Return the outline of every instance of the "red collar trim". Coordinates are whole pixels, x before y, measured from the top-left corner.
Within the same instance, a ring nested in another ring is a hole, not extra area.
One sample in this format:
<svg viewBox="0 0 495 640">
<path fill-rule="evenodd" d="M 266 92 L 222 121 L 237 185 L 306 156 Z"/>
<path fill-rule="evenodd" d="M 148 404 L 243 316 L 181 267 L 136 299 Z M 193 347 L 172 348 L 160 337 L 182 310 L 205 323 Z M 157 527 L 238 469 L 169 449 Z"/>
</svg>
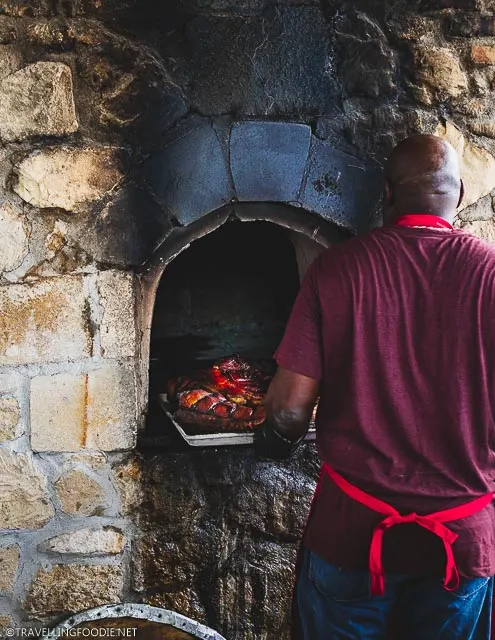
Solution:
<svg viewBox="0 0 495 640">
<path fill-rule="evenodd" d="M 429 214 L 408 214 L 400 217 L 393 223 L 397 226 L 412 227 L 423 227 L 444 228 L 453 229 L 453 226 L 447 221 L 441 217 Z"/>
</svg>

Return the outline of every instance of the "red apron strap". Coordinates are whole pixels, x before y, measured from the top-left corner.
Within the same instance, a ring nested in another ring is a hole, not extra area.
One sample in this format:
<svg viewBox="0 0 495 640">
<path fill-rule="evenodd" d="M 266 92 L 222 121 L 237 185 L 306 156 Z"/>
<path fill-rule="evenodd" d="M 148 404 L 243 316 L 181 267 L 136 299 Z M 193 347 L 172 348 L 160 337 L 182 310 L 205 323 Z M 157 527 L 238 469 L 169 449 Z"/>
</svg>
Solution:
<svg viewBox="0 0 495 640">
<path fill-rule="evenodd" d="M 453 554 L 452 545 L 459 536 L 441 523 L 457 520 L 470 516 L 486 507 L 493 499 L 495 492 L 490 493 L 462 505 L 423 516 L 413 513 L 402 515 L 390 505 L 368 494 L 350 483 L 325 462 L 322 468 L 322 474 L 327 473 L 339 488 L 347 495 L 376 512 L 386 516 L 374 529 L 371 542 L 369 558 L 369 565 L 372 595 L 384 595 L 385 583 L 382 561 L 382 549 L 384 532 L 391 527 L 399 524 L 414 523 L 431 532 L 442 540 L 446 555 L 446 562 L 444 586 L 447 590 L 454 590 L 458 587 L 460 578 Z"/>
</svg>

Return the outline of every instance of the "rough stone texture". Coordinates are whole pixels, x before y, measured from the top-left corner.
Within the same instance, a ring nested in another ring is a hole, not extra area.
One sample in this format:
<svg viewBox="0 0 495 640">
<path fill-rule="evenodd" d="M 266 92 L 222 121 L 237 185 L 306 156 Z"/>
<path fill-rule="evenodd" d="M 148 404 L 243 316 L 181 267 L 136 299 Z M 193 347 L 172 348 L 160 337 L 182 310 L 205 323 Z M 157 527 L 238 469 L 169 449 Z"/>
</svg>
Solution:
<svg viewBox="0 0 495 640">
<path fill-rule="evenodd" d="M 444 27 L 446 35 L 452 37 L 461 37 L 465 38 L 474 37 L 491 37 L 495 36 L 495 17 L 492 12 L 483 13 L 479 11 L 458 11 L 445 15 Z"/>
<path fill-rule="evenodd" d="M 179 612 L 184 615 L 198 622 L 207 622 L 207 613 L 199 595 L 196 591 L 187 587 L 177 590 L 160 592 L 144 597 L 143 602 L 148 605 Z"/>
<path fill-rule="evenodd" d="M 32 614 L 43 616 L 59 614 L 65 612 L 75 612 L 107 604 L 120 602 L 123 585 L 123 569 L 119 566 L 102 566 L 74 565 L 55 565 L 49 570 L 40 569 L 30 587 L 23 607 Z"/>
<path fill-rule="evenodd" d="M 148 259 L 172 229 L 172 223 L 159 206 L 141 186 L 130 184 L 122 188 L 103 208 L 97 215 L 93 213 L 85 217 L 77 227 L 71 226 L 70 234 L 81 248 L 99 262 L 109 265 L 115 265 L 125 268 L 136 265 L 140 265 Z"/>
<path fill-rule="evenodd" d="M 71 471 L 57 479 L 54 486 L 63 511 L 68 514 L 76 514 L 89 516 L 102 514 L 106 506 L 105 493 L 101 485 L 95 480 L 89 477 L 84 473 L 80 471 Z"/>
<path fill-rule="evenodd" d="M 82 277 L 73 276 L 47 279 L 30 285 L 17 284 L 0 287 L 0 365 L 14 365 L 19 364 L 53 362 L 84 358 L 91 355 L 91 338 L 86 316 L 86 300 Z"/>
<path fill-rule="evenodd" d="M 106 451 L 131 449 L 135 446 L 137 429 L 137 404 L 135 375 L 132 368 L 116 364 L 106 364 L 88 374 L 87 430 L 86 447 Z"/>
<path fill-rule="evenodd" d="M 493 199 L 491 194 L 480 199 L 471 205 L 458 212 L 458 218 L 464 222 L 470 222 L 482 220 L 490 220 L 495 217 L 495 212 L 493 204 Z"/>
<path fill-rule="evenodd" d="M 18 400 L 16 398 L 6 397 L 0 398 L 0 443 L 16 438 L 16 429 L 19 423 L 21 417 L 21 413 Z"/>
<path fill-rule="evenodd" d="M 451 50 L 444 48 L 432 48 L 430 45 L 416 49 L 417 80 L 424 86 L 424 91 L 416 96 L 426 104 L 431 104 L 434 99 L 442 100 L 449 97 L 454 98 L 458 97 L 468 89 L 468 82 L 466 74 L 461 67 L 458 59 Z"/>
<path fill-rule="evenodd" d="M 0 205 L 0 272 L 9 272 L 19 267 L 26 256 L 29 248 L 28 241 L 28 227 L 22 213 L 12 203 L 6 202 Z"/>
<path fill-rule="evenodd" d="M 54 514 L 54 510 L 47 492 L 45 478 L 34 465 L 31 457 L 25 454 L 11 452 L 5 449 L 0 449 L 0 529 L 36 529 L 42 527 Z"/>
<path fill-rule="evenodd" d="M 182 224 L 188 224 L 209 212 L 218 208 L 229 202 L 235 195 L 228 171 L 227 159 L 216 133 L 209 121 L 192 119 L 185 125 L 186 129 L 181 131 L 181 136 L 175 139 L 144 165 L 144 177 L 164 207 Z"/>
<path fill-rule="evenodd" d="M 7 616 L 4 616 L 0 615 L 0 634 L 4 634 L 5 636 L 5 630 L 10 629 L 15 626 L 15 625 L 11 617 Z"/>
<path fill-rule="evenodd" d="M 340 75 L 345 93 L 350 96 L 357 96 L 381 101 L 389 98 L 396 93 L 396 57 L 386 38 L 385 34 L 380 26 L 364 13 L 350 10 L 336 15 L 334 21 L 338 44 L 337 50 Z M 332 57 L 329 64 L 333 63 Z"/>
<path fill-rule="evenodd" d="M 495 65 L 495 46 L 485 45 L 473 45 L 471 48 L 471 57 L 472 61 L 476 64 L 487 65 Z"/>
<path fill-rule="evenodd" d="M 141 468 L 138 457 L 134 455 L 130 459 L 114 468 L 114 482 L 120 494 L 120 511 L 121 515 L 126 516 L 135 513 L 142 500 Z"/>
<path fill-rule="evenodd" d="M 123 551 L 125 544 L 125 538 L 123 534 L 120 530 L 110 526 L 106 526 L 99 529 L 92 529 L 86 528 L 57 536 L 49 539 L 42 545 L 42 550 L 54 553 L 66 554 L 89 555 L 97 555 L 118 554 Z"/>
<path fill-rule="evenodd" d="M 69 212 L 77 212 L 82 211 L 115 187 L 122 177 L 118 149 L 107 147 L 85 149 L 65 148 L 47 148 L 33 153 L 20 162 L 16 168 L 16 181 L 14 185 L 15 192 L 29 204 L 42 208 L 59 208 Z"/>
<path fill-rule="evenodd" d="M 81 464 L 96 470 L 104 468 L 108 462 L 107 455 L 102 452 L 90 451 L 92 452 L 85 451 L 83 452 L 67 455 L 67 459 L 69 460 L 71 464 Z"/>
<path fill-rule="evenodd" d="M 269 531 L 274 535 L 284 539 L 296 541 L 301 535 L 301 514 L 309 511 L 309 499 L 315 488 L 314 482 L 303 473 L 291 468 L 275 468 L 273 464 L 267 463 L 256 468 L 248 485 L 239 488 L 231 502 L 225 505 L 226 511 L 232 519 L 247 528 L 263 533 Z M 274 485 L 281 490 L 275 493 L 273 489 Z"/>
<path fill-rule="evenodd" d="M 186 58 L 185 65 L 194 78 L 190 93 L 193 108 L 204 116 L 228 113 L 245 116 L 256 115 L 275 115 L 292 113 L 311 115 L 332 111 L 335 106 L 337 89 L 334 77 L 327 72 L 330 62 L 330 34 L 321 8 L 307 6 L 304 10 L 279 4 L 255 15 L 228 15 L 223 11 L 210 15 L 200 15 L 187 23 L 185 31 Z M 297 85 L 300 90 L 296 92 L 291 89 Z"/>
<path fill-rule="evenodd" d="M 293 570 L 296 558 L 296 549 L 294 545 L 279 545 L 273 542 L 264 541 L 255 543 L 240 544 L 234 553 L 228 558 L 216 577 L 213 599 L 218 612 L 219 624 L 223 634 L 230 639 L 245 638 L 251 640 L 261 637 L 289 640 L 289 617 L 293 580 Z"/>
<path fill-rule="evenodd" d="M 495 244 L 495 222 L 492 218 L 492 220 L 484 220 L 472 221 L 462 224 L 461 227 L 463 230 L 487 241 Z"/>
<path fill-rule="evenodd" d="M 310 127 L 289 123 L 244 122 L 235 124 L 232 129 L 230 139 L 230 163 L 237 196 L 240 201 L 250 201 L 254 200 L 288 202 L 297 200 L 308 156 L 311 134 Z"/>
<path fill-rule="evenodd" d="M 459 155 L 461 162 L 461 174 L 464 182 L 465 190 L 464 200 L 461 209 L 465 208 L 492 191 L 495 186 L 495 157 L 482 148 L 476 147 L 466 140 L 461 131 L 450 122 L 448 122 L 444 125 L 440 125 L 437 130 L 437 134 L 446 139 L 453 145 Z"/>
<path fill-rule="evenodd" d="M 152 450 L 142 453 L 139 460 L 143 497 L 135 513 L 141 533 L 137 541 L 134 558 L 134 587 L 143 601 L 194 615 L 232 640 L 267 638 L 288 638 L 288 615 L 294 575 L 295 551 L 307 514 L 318 471 L 318 463 L 313 445 L 302 446 L 291 462 L 281 465 L 256 462 L 251 452 L 221 449 L 169 454 Z"/>
<path fill-rule="evenodd" d="M 37 62 L 6 77 L 0 83 L 0 138 L 5 142 L 22 140 L 31 136 L 51 135 L 60 136 L 77 131 L 78 125 L 76 118 L 73 94 L 71 69 L 66 65 L 55 62 Z"/>
<path fill-rule="evenodd" d="M 427 11 L 445 9 L 460 9 L 473 10 L 478 8 L 478 4 L 477 0 L 421 0 L 419 7 L 420 11 Z"/>
<path fill-rule="evenodd" d="M 0 593 L 9 593 L 13 590 L 19 562 L 19 549 L 16 545 L 9 547 L 0 547 Z"/>
<path fill-rule="evenodd" d="M 97 283 L 100 305 L 102 309 L 102 316 L 100 327 L 101 344 L 104 358 L 133 357 L 136 352 L 135 301 L 134 278 L 132 274 L 115 271 L 106 271 L 99 274 Z"/>
<path fill-rule="evenodd" d="M 10 373 L 6 373 L 0 374 L 0 394 L 5 394 L 14 395 L 18 393 L 20 389 L 21 383 L 21 376 L 17 373 L 12 372 Z"/>
<path fill-rule="evenodd" d="M 491 121 L 483 122 L 475 121 L 469 123 L 469 127 L 472 132 L 476 134 L 481 136 L 485 136 L 491 138 L 495 138 L 495 122 Z"/>
<path fill-rule="evenodd" d="M 0 80 L 15 72 L 20 68 L 22 64 L 20 52 L 12 45 L 0 45 Z"/>
<path fill-rule="evenodd" d="M 133 371 L 127 367 L 112 363 L 86 373 L 76 374 L 64 373 L 48 376 L 39 376 L 32 381 L 31 390 L 31 444 L 34 451 L 77 451 L 86 448 L 107 451 L 133 448 L 137 426 L 136 389 Z"/>
<path fill-rule="evenodd" d="M 63 373 L 49 376 L 39 376 L 31 381 L 30 413 L 31 417 L 31 446 L 34 451 L 75 451 L 85 447 L 87 431 L 86 416 L 87 388 L 87 376 L 78 374 Z"/>
<path fill-rule="evenodd" d="M 332 222 L 356 232 L 369 227 L 375 215 L 382 192 L 382 177 L 376 168 L 367 165 L 356 158 L 335 149 L 314 137 L 311 143 L 311 151 L 304 184 L 299 200 L 304 208 L 316 212 Z"/>
</svg>

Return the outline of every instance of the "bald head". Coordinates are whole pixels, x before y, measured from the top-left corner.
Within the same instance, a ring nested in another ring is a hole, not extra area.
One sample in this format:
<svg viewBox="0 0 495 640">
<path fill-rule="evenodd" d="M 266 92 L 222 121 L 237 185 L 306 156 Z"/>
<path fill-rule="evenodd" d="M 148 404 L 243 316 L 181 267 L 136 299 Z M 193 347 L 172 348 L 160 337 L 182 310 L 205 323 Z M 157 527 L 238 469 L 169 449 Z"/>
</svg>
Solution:
<svg viewBox="0 0 495 640">
<path fill-rule="evenodd" d="M 389 220 L 406 213 L 429 213 L 449 219 L 453 218 L 462 196 L 459 160 L 456 151 L 447 141 L 432 135 L 417 135 L 406 139 L 395 148 L 388 159 L 385 170 L 386 178 L 386 196 Z"/>
</svg>

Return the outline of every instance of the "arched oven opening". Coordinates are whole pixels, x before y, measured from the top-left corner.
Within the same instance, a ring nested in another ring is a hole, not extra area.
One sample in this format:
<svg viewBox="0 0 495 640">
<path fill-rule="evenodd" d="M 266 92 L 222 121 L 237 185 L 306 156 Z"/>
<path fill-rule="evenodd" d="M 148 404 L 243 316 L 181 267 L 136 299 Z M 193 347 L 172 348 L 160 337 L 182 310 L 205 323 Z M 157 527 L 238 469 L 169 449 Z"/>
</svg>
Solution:
<svg viewBox="0 0 495 640">
<path fill-rule="evenodd" d="M 163 254 L 157 261 L 154 284 L 156 291 L 151 325 L 149 381 L 149 406 L 146 428 L 139 441 L 145 446 L 159 446 L 184 448 L 184 444 L 204 445 L 226 444 L 224 440 L 189 438 L 183 436 L 248 430 L 242 427 L 252 422 L 217 420 L 218 429 L 201 423 L 202 417 L 190 412 L 179 412 L 178 420 L 171 420 L 172 407 L 163 403 L 170 398 L 170 380 L 191 380 L 196 371 L 206 371 L 230 358 L 242 366 L 246 364 L 262 371 L 266 384 L 276 368 L 272 356 L 281 338 L 304 273 L 311 262 L 325 247 L 350 235 L 332 225 L 323 223 L 307 212 L 284 205 L 259 203 L 228 207 L 212 215 L 223 216 L 222 223 L 210 233 L 198 233 L 189 238 L 185 248 L 169 261 Z M 232 444 L 242 444 L 242 439 L 232 440 Z M 242 415 L 247 418 L 248 408 L 244 408 Z M 192 416 L 193 424 L 188 420 L 187 415 Z M 203 405 L 211 399 L 204 398 Z"/>
</svg>

